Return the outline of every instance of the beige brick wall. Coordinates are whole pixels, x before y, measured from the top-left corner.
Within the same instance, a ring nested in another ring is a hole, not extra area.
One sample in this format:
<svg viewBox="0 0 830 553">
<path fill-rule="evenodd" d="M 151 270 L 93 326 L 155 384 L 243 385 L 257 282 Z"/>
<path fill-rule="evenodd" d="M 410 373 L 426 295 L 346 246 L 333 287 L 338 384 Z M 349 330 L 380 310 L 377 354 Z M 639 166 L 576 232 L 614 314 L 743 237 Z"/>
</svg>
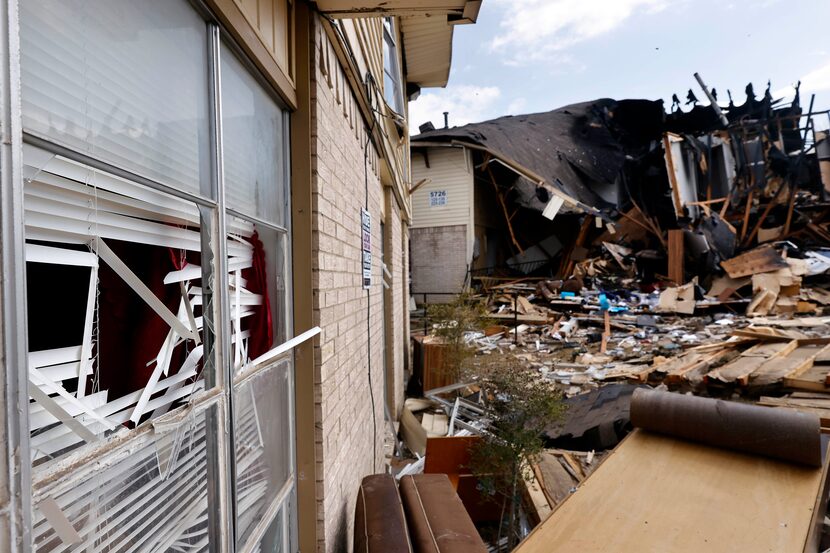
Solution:
<svg viewBox="0 0 830 553">
<path fill-rule="evenodd" d="M 390 323 L 384 333 L 384 318 L 403 316 L 405 291 L 404 256 L 400 212 L 394 198 L 388 198 L 381 185 L 377 152 L 371 142 L 364 158 L 368 131 L 326 35 L 317 21 L 315 36 L 315 66 L 312 70 L 312 141 L 313 277 L 315 322 L 323 329 L 315 351 L 318 550 L 324 552 L 351 551 L 354 504 L 359 483 L 364 476 L 385 470 L 382 445 L 385 431 L 384 412 L 384 366 L 391 366 L 391 388 L 397 397 L 403 394 L 402 371 L 405 348 L 403 326 Z M 372 216 L 373 285 L 369 294 L 362 288 L 360 211 L 366 200 L 364 167 L 368 175 L 368 209 Z M 382 280 L 382 245 L 390 274 L 392 289 L 384 295 Z M 368 374 L 371 363 L 376 435 L 374 444 L 372 409 Z M 386 224 L 386 241 L 382 243 L 381 222 Z M 367 304 L 370 311 L 367 328 Z"/>
<path fill-rule="evenodd" d="M 390 286 L 384 290 L 384 300 L 386 323 L 386 354 L 387 402 L 390 414 L 396 421 L 403 403 L 404 356 L 408 354 L 408 345 L 406 341 L 408 318 L 408 296 L 405 292 L 409 277 L 405 269 L 405 258 L 407 254 L 403 234 L 404 230 L 401 220 L 401 214 L 391 189 L 385 188 L 387 218 L 384 248 L 386 266 L 389 273 L 385 278 Z"/>
<path fill-rule="evenodd" d="M 423 301 L 423 293 L 436 292 L 460 293 L 463 289 L 467 273 L 467 225 L 447 226 L 410 229 L 411 253 L 412 291 L 418 303 Z M 451 297 L 446 295 L 431 295 L 427 297 L 427 302 L 441 302 Z"/>
</svg>

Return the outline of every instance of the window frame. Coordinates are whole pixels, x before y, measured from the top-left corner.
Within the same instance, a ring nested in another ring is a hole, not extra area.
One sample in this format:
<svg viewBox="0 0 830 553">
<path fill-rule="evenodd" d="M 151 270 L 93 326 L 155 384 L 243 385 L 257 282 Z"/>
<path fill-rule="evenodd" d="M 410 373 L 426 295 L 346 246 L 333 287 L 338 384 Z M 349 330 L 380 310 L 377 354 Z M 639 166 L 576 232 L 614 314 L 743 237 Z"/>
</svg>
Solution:
<svg viewBox="0 0 830 553">
<path fill-rule="evenodd" d="M 4 297 L 13 296 L 17 301 L 2 306 L 7 337 L 3 345 L 10 359 L 25 359 L 27 354 L 25 291 L 26 282 L 24 257 L 22 153 L 23 144 L 29 144 L 143 186 L 194 203 L 202 215 L 211 218 L 209 236 L 203 235 L 203 242 L 214 236 L 213 262 L 210 266 L 216 290 L 214 299 L 215 347 L 211 362 L 205 365 L 205 389 L 193 396 L 192 407 L 206 417 L 206 431 L 211 438 L 206 451 L 208 467 L 208 499 L 219 509 L 209 509 L 210 551 L 253 551 L 275 523 L 281 524 L 284 545 L 292 550 L 297 548 L 294 538 L 297 514 L 296 495 L 296 407 L 293 396 L 296 385 L 293 358 L 295 347 L 319 333 L 319 327 L 293 338 L 293 295 L 290 194 L 291 189 L 289 108 L 214 15 L 200 3 L 179 0 L 188 5 L 204 20 L 207 29 L 208 51 L 207 57 L 209 106 L 210 197 L 171 186 L 54 142 L 22 129 L 21 97 L 10 91 L 12 111 L 3 114 L 3 122 L 9 116 L 13 139 L 10 150 L 17 153 L 11 172 L 2 175 L 12 194 L 0 194 L 3 228 L 14 228 L 17 232 L 2 235 L 4 260 L 17 260 L 15 274 L 1 284 Z M 224 191 L 221 102 L 221 73 L 220 50 L 225 44 L 283 112 L 283 149 L 284 225 L 278 225 L 227 208 Z M 285 299 L 287 312 L 285 341 L 274 349 L 284 348 L 281 354 L 243 374 L 235 374 L 230 353 L 230 302 L 228 294 L 227 240 L 214 237 L 228 237 L 227 225 L 233 216 L 276 230 L 285 239 Z M 289 436 L 291 475 L 245 544 L 236 544 L 237 523 L 236 514 L 233 392 L 250 380 L 279 368 L 285 359 L 289 359 Z M 19 447 L 24 453 L 18 460 L 19 514 L 25 534 L 18 539 L 23 551 L 29 551 L 33 545 L 30 534 L 33 497 L 44 497 L 55 484 L 67 485 L 67 479 L 55 480 L 52 472 L 34 475 L 26 454 L 29 449 L 28 413 L 8 404 L 7 413 L 20 430 Z M 96 474 L 93 461 L 105 463 L 127 449 L 152 440 L 152 426 L 146 422 L 124 434 L 85 445 L 66 458 L 87 462 L 77 474 Z M 8 393 L 16 394 L 21 404 L 29 404 L 24 361 L 11 366 L 24 367 L 16 372 L 7 370 L 6 380 L 12 385 Z M 7 76 L 20 91 L 20 56 L 12 56 Z M 16 9 L 9 20 L 0 22 L 17 34 Z M 175 414 L 185 407 L 180 407 L 167 413 Z"/>
<path fill-rule="evenodd" d="M 396 18 L 388 16 L 383 18 L 382 26 L 383 52 L 383 97 L 389 108 L 399 115 L 404 115 L 405 101 L 404 103 L 403 78 L 400 61 L 400 52 L 396 29 Z M 386 83 L 387 76 L 393 83 L 392 90 L 387 90 Z"/>
</svg>

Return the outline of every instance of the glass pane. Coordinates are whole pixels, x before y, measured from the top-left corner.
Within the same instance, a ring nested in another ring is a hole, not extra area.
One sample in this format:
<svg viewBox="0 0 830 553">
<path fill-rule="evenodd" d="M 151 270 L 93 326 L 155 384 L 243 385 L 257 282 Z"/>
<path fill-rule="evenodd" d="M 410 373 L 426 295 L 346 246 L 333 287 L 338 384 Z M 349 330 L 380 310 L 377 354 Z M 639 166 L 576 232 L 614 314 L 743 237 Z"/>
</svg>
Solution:
<svg viewBox="0 0 830 553">
<path fill-rule="evenodd" d="M 273 367 L 234 388 L 234 422 L 236 445 L 237 508 L 238 516 L 238 545 L 243 546 L 281 492 L 290 491 L 293 481 L 292 399 L 293 395 L 291 361 L 289 356 L 281 360 Z"/>
<path fill-rule="evenodd" d="M 209 155 L 207 49 L 206 24 L 184 0 L 26 0 L 20 4 L 23 129 L 143 176 L 183 189 L 209 194 Z"/>
<path fill-rule="evenodd" d="M 286 195 L 285 125 L 284 112 L 229 50 L 223 47 L 221 58 L 221 75 L 223 151 L 224 173 L 227 205 L 240 212 L 280 225 L 285 225 Z"/>
<path fill-rule="evenodd" d="M 208 481 L 205 412 L 191 414 L 176 428 L 164 433 L 156 433 L 147 441 L 112 464 L 98 458 L 88 466 L 75 468 L 76 481 L 56 486 L 57 491 L 45 500 L 55 503 L 78 533 L 82 541 L 71 547 L 71 551 L 120 552 L 200 552 L 209 550 L 208 513 Z M 41 508 L 34 508 L 32 533 L 36 551 L 40 553 L 70 551 L 69 547 L 44 516 Z"/>
<path fill-rule="evenodd" d="M 286 254 L 287 240 L 285 233 L 232 217 L 229 224 L 232 235 L 229 241 L 238 250 L 229 252 L 228 267 L 229 296 L 231 308 L 232 347 L 235 370 L 240 370 L 261 355 L 288 339 L 287 331 L 289 307 L 287 299 L 287 280 L 288 270 Z"/>
<path fill-rule="evenodd" d="M 285 538 L 283 514 L 284 509 L 281 509 L 268 528 L 259 545 L 259 553 L 282 553 L 286 551 L 284 546 Z"/>
<path fill-rule="evenodd" d="M 203 270 L 203 261 L 210 262 L 209 241 L 201 235 L 215 225 L 215 209 L 198 209 L 194 204 L 79 165 L 28 146 L 24 152 L 24 199 L 26 234 L 29 389 L 29 417 L 33 466 L 40 468 L 76 448 L 125 425 L 131 427 L 168 412 L 205 388 L 204 369 L 212 366 L 212 324 L 204 305 L 212 305 L 212 272 Z"/>
</svg>

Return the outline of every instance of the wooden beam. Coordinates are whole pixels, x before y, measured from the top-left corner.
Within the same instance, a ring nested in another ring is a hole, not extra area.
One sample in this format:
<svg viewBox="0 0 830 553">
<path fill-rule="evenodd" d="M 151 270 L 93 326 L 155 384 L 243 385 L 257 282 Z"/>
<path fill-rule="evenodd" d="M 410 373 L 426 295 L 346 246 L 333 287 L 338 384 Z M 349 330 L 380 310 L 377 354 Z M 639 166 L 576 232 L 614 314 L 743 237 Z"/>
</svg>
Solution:
<svg viewBox="0 0 830 553">
<path fill-rule="evenodd" d="M 314 327 L 314 317 L 312 287 L 307 285 L 312 281 L 312 168 L 314 164 L 312 157 L 312 98 L 311 83 L 314 55 L 311 45 L 313 24 L 309 6 L 304 2 L 297 2 L 295 6 L 296 28 L 297 84 L 297 110 L 291 113 L 291 187 L 292 231 L 293 323 L 295 331 L 299 333 Z M 298 533 L 299 549 L 303 551 L 315 551 L 318 543 L 317 526 L 317 479 L 317 462 L 315 442 L 319 420 L 315 407 L 315 393 L 314 343 L 308 340 L 294 351 L 295 377 L 296 454 Z"/>
<path fill-rule="evenodd" d="M 668 232 L 668 279 L 679 285 L 685 284 L 685 266 L 684 261 L 685 257 L 684 242 L 684 231 L 679 229 L 670 229 Z"/>
<path fill-rule="evenodd" d="M 747 197 L 745 206 L 740 238 L 739 242 L 743 242 L 748 228 L 749 220 L 754 193 L 754 190 L 750 190 Z"/>
<path fill-rule="evenodd" d="M 511 222 L 511 218 L 508 213 L 505 200 L 497 184 L 491 168 L 488 163 L 486 169 L 503 212 L 510 236 L 512 242 L 517 249 L 519 253 L 523 253 L 523 249 L 518 242 L 515 235 Z"/>
</svg>

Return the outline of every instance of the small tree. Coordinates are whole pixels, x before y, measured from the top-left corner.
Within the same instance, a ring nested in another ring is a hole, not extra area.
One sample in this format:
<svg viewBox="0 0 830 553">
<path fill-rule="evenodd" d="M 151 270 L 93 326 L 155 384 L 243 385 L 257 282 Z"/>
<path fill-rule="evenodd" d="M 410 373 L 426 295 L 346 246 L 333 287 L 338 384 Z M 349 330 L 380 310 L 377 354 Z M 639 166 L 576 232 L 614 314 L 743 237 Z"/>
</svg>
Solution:
<svg viewBox="0 0 830 553">
<path fill-rule="evenodd" d="M 475 350 L 466 338 L 468 333 L 478 331 L 488 325 L 486 305 L 472 296 L 468 291 L 457 296 L 450 303 L 430 305 L 427 310 L 428 319 L 432 325 L 432 333 L 441 340 L 444 347 L 442 372 L 456 382 L 460 379 L 468 362 L 475 354 Z"/>
<path fill-rule="evenodd" d="M 488 430 L 472 449 L 470 469 L 489 494 L 502 499 L 502 515 L 499 530 L 499 541 L 504 526 L 508 534 L 508 550 L 512 550 L 517 542 L 519 521 L 518 513 L 521 502 L 519 480 L 532 477 L 531 464 L 537 462 L 544 448 L 543 434 L 546 428 L 563 414 L 565 406 L 561 400 L 561 395 L 553 383 L 526 366 L 522 361 L 510 355 L 479 356 L 474 364 L 485 399 L 484 403 L 485 417 L 491 422 Z"/>
</svg>

